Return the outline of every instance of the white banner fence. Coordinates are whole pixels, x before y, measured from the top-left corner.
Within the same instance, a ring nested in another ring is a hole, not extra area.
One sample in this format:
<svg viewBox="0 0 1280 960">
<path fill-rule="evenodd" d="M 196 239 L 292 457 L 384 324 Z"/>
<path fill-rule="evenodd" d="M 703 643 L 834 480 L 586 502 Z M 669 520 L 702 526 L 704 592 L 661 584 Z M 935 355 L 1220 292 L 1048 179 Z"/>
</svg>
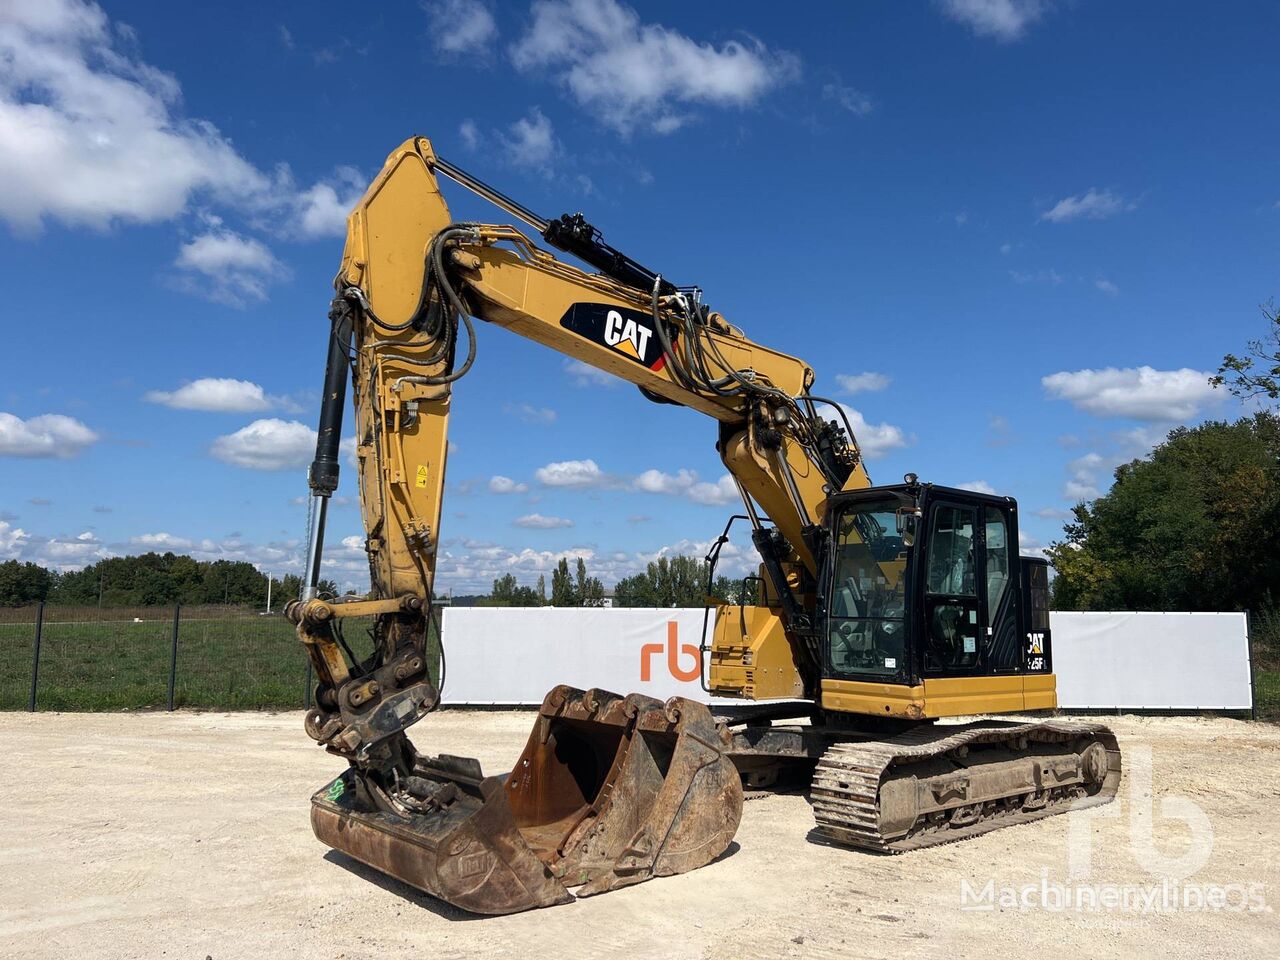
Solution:
<svg viewBox="0 0 1280 960">
<path fill-rule="evenodd" d="M 448 662 L 443 702 L 450 705 L 536 705 L 557 684 L 648 694 L 661 700 L 676 695 L 718 703 L 736 702 L 709 698 L 699 682 L 705 668 L 697 653 L 705 619 L 703 609 L 595 608 L 544 608 L 445 608 L 442 630 Z M 1107 613 L 1053 613 L 1051 617 L 1053 662 L 1060 706 L 1067 709 L 1248 710 L 1253 705 L 1246 616 L 1239 613 Z M 708 635 L 715 619 L 710 613 Z"/>
</svg>

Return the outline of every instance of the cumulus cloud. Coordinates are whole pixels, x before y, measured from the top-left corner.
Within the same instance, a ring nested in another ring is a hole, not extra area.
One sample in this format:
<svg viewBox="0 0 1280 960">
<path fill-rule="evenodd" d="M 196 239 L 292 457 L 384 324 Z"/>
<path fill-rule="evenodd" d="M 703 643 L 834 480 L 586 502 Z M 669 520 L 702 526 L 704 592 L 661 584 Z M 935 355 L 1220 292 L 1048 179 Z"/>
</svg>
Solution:
<svg viewBox="0 0 1280 960">
<path fill-rule="evenodd" d="M 527 492 L 529 488 L 526 483 L 516 481 L 506 476 L 496 475 L 489 480 L 488 485 L 490 492 L 497 494 L 522 494 Z"/>
<path fill-rule="evenodd" d="M 430 26 L 430 38 L 433 46 L 438 52 L 454 55 L 483 53 L 497 35 L 497 26 L 489 7 L 478 0 L 433 0 L 424 4 Z"/>
<path fill-rule="evenodd" d="M 529 168 L 548 175 L 552 169 L 552 162 L 560 152 L 560 146 L 554 135 L 552 122 L 534 105 L 527 115 L 516 120 L 500 138 L 507 160 L 515 166 Z"/>
<path fill-rule="evenodd" d="M 1056 373 L 1042 378 L 1042 384 L 1050 397 L 1067 401 L 1080 410 L 1102 417 L 1122 416 L 1136 419 L 1165 422 L 1184 421 L 1195 416 L 1203 405 L 1219 398 L 1208 382 L 1211 373 L 1187 368 L 1163 371 L 1147 366 L 1134 368 L 1105 368 Z"/>
<path fill-rule="evenodd" d="M 316 431 L 297 421 L 285 421 L 275 417 L 257 420 L 235 432 L 215 439 L 210 452 L 216 458 L 232 465 L 251 469 L 266 470 L 295 469 L 305 467 L 315 455 Z"/>
<path fill-rule="evenodd" d="M 145 396 L 146 401 L 178 409 L 217 412 L 255 412 L 269 409 L 273 404 L 261 386 L 253 382 L 228 378 L 201 378 L 183 385 L 174 391 L 149 391 Z"/>
<path fill-rule="evenodd" d="M 754 38 L 727 41 L 719 46 L 698 41 L 663 25 L 643 23 L 635 10 L 614 0 L 539 0 L 533 4 L 533 23 L 510 50 L 513 63 L 522 70 L 546 69 L 566 87 L 572 99 L 603 122 L 625 135 L 640 127 L 659 133 L 670 133 L 687 121 L 686 111 L 690 106 L 745 107 L 755 102 L 768 91 L 799 76 L 799 60 L 791 53 L 773 51 Z"/>
<path fill-rule="evenodd" d="M 848 417 L 853 432 L 864 457 L 870 461 L 882 457 L 892 450 L 906 447 L 909 441 L 902 428 L 888 423 L 870 424 L 859 411 L 842 404 L 842 408 Z"/>
<path fill-rule="evenodd" d="M 77 419 L 59 414 L 46 414 L 24 420 L 10 413 L 0 412 L 0 456 L 32 458 L 72 458 L 100 439 L 99 435 Z"/>
<path fill-rule="evenodd" d="M 17 559 L 22 553 L 25 543 L 30 539 L 28 534 L 21 528 L 15 528 L 7 520 L 0 520 L 0 559 L 6 560 Z"/>
<path fill-rule="evenodd" d="M 189 550 L 195 545 L 193 541 L 164 532 L 159 532 L 139 535 L 129 539 L 130 546 L 140 547 L 147 550 L 181 552 Z"/>
<path fill-rule="evenodd" d="M 1003 42 L 1016 41 L 1024 36 L 1028 27 L 1040 19 L 1050 8 L 1049 0 L 941 0 L 942 9 L 950 18 L 966 25 L 978 36 L 990 37 Z"/>
<path fill-rule="evenodd" d="M 219 226 L 200 234 L 181 246 L 174 265 L 182 272 L 178 284 L 179 288 L 223 305 L 239 308 L 267 300 L 269 284 L 289 278 L 289 271 L 262 242 Z"/>
<path fill-rule="evenodd" d="M 1064 198 L 1040 215 L 1039 219 L 1055 223 L 1063 223 L 1079 219 L 1104 219 L 1136 208 L 1136 204 L 1108 190 L 1099 190 L 1092 188 L 1085 193 Z"/>
<path fill-rule="evenodd" d="M 650 469 L 638 475 L 632 482 L 632 487 L 637 491 L 684 497 L 699 504 L 720 506 L 740 501 L 740 495 L 732 478 L 727 473 L 715 482 L 699 481 L 696 471 L 682 469 L 673 475 L 656 469 Z"/>
<path fill-rule="evenodd" d="M 538 481 L 544 485 L 555 487 L 572 487 L 581 488 L 603 486 L 610 482 L 610 477 L 602 471 L 593 459 L 553 462 L 537 469 L 535 475 Z"/>
<path fill-rule="evenodd" d="M 0 215 L 17 225 L 33 227 L 49 216 L 67 223 L 104 227 L 117 220 L 146 223 L 168 220 L 185 210 L 192 196 L 200 192 L 224 200 L 249 201 L 269 195 L 273 180 L 244 159 L 211 123 L 183 118 L 176 112 L 182 94 L 175 78 L 131 56 L 127 31 L 113 25 L 99 6 L 80 0 L 12 0 L 0 12 Z"/>
<path fill-rule="evenodd" d="M 316 239 L 345 236 L 346 222 L 348 215 L 361 198 L 366 186 L 366 180 L 357 169 L 343 166 L 337 169 L 333 175 L 299 192 L 293 200 L 294 214 L 288 233 L 306 239 Z"/>
<path fill-rule="evenodd" d="M 542 515 L 535 512 L 518 518 L 512 522 L 514 526 L 529 529 L 558 529 L 571 527 L 575 524 L 571 519 Z"/>
<path fill-rule="evenodd" d="M 972 480 L 955 485 L 960 489 L 991 495 L 995 495 L 997 491 L 991 484 L 983 480 Z"/>
<path fill-rule="evenodd" d="M 842 393 L 849 394 L 855 394 L 863 392 L 871 392 L 883 390 L 889 386 L 891 379 L 886 375 L 875 372 L 863 372 L 863 373 L 848 375 L 842 374 L 835 377 Z"/>
<path fill-rule="evenodd" d="M 134 31 L 111 21 L 100 6 L 87 0 L 10 0 L 0 5 L 0 217 L 19 228 L 36 229 L 48 220 L 103 229 L 119 223 L 149 224 L 173 220 L 198 205 L 218 205 L 289 226 L 290 236 L 329 236 L 341 230 L 337 209 L 351 197 L 354 172 L 344 168 L 307 190 L 300 190 L 286 164 L 276 165 L 268 174 L 244 157 L 211 122 L 182 115 L 180 85 L 174 77 L 138 58 Z"/>
</svg>

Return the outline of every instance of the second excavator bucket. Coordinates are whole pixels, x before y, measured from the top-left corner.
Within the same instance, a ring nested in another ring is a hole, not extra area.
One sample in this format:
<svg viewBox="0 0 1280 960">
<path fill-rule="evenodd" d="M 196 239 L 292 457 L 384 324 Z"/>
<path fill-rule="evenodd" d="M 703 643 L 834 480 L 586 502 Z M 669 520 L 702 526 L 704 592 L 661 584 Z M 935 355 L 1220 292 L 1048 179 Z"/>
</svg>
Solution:
<svg viewBox="0 0 1280 960">
<path fill-rule="evenodd" d="M 728 849 L 741 817 L 742 794 L 739 776 L 725 752 L 730 740 L 703 704 L 678 697 L 667 701 L 558 686 L 545 697 L 526 747 L 509 776 L 483 778 L 477 761 L 453 757 L 415 758 L 406 804 L 352 767 L 312 799 L 312 826 L 318 838 L 335 849 L 469 912 L 503 914 L 572 901 L 571 887 L 586 896 L 704 866 Z"/>
</svg>

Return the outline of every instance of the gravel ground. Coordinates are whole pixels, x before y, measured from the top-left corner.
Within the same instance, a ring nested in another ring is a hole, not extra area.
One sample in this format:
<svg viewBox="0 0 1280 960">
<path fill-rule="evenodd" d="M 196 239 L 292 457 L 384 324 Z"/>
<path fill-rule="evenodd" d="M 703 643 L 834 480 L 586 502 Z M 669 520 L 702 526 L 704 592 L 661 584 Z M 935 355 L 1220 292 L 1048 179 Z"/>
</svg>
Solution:
<svg viewBox="0 0 1280 960">
<path fill-rule="evenodd" d="M 1280 955 L 1280 829 L 1280 727 L 1220 719 L 1109 717 L 1127 756 L 1120 798 L 1073 832 L 1092 841 L 1088 880 L 1072 880 L 1067 846 L 1073 815 L 1008 829 L 956 844 L 888 858 L 810 844 L 811 815 L 803 795 L 782 795 L 749 801 L 731 853 L 705 869 L 546 910 L 496 918 L 471 918 L 331 852 L 312 838 L 308 822 L 308 795 L 339 768 L 301 732 L 301 714 L 0 714 L 0 731 L 10 759 L 5 816 L 0 821 L 0 956 L 30 958 L 257 958 L 526 957 L 731 958 L 754 957 L 1004 957 L 1075 951 L 1079 957 L 1256 957 Z M 1206 830 L 1212 830 L 1212 850 L 1199 870 L 1172 891 L 1212 897 L 1224 887 L 1228 908 L 1061 910 L 1053 904 L 963 911 L 962 887 L 980 891 L 992 880 L 995 894 L 1072 883 L 1105 889 L 1159 887 L 1172 859 L 1193 856 Z M 477 756 L 491 773 L 515 761 L 531 723 L 531 714 L 453 712 L 434 715 L 413 731 L 421 749 Z M 1150 790 L 1144 786 L 1141 758 L 1150 751 Z"/>
</svg>

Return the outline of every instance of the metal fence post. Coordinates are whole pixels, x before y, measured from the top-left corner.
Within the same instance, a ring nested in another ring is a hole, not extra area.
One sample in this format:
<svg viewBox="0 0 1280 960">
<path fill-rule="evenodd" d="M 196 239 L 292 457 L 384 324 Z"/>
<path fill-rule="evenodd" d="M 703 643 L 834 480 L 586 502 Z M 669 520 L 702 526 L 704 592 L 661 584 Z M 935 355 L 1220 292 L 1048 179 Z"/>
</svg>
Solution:
<svg viewBox="0 0 1280 960">
<path fill-rule="evenodd" d="M 1254 722 L 1258 719 L 1256 688 L 1256 672 L 1254 656 L 1254 647 L 1252 633 L 1250 612 L 1245 610 L 1247 655 L 1249 670 L 1251 707 L 1250 706 L 1251 718 Z"/>
<path fill-rule="evenodd" d="M 170 666 L 168 682 L 167 707 L 171 713 L 175 708 L 175 687 L 181 604 L 175 604 L 173 618 Z"/>
<path fill-rule="evenodd" d="M 304 708 L 309 710 L 312 705 L 312 664 L 308 656 L 304 696 Z"/>
<path fill-rule="evenodd" d="M 28 712 L 36 711 L 39 664 L 45 603 L 43 601 L 38 604 L 33 645 L 33 652 L 28 707 Z"/>
</svg>

